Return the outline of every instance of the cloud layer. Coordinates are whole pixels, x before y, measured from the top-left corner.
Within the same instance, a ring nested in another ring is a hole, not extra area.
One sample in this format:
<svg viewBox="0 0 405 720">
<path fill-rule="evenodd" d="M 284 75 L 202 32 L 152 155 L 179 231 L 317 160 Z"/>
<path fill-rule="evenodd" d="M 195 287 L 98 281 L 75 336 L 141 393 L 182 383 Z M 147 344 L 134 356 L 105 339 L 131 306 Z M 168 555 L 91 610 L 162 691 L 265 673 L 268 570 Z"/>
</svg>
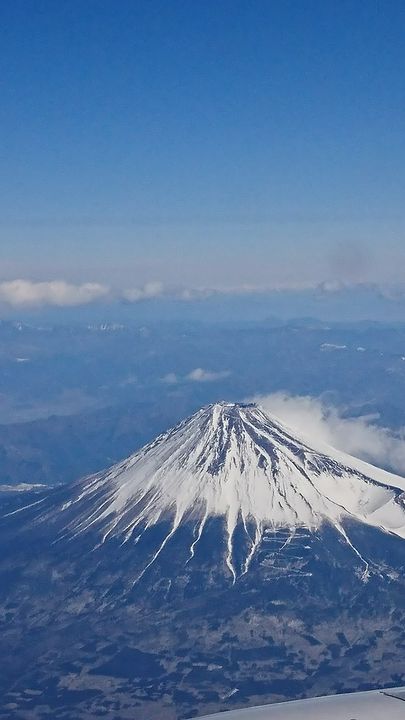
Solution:
<svg viewBox="0 0 405 720">
<path fill-rule="evenodd" d="M 16 280 L 0 282 L 0 302 L 6 303 L 14 307 L 23 306 L 30 306 L 51 305 L 63 307 L 64 306 L 76 306 L 90 303 L 105 297 L 108 295 L 109 291 L 108 287 L 97 283 L 72 284 L 62 280 L 56 280 L 45 282 L 37 282 L 21 279 Z"/>
<path fill-rule="evenodd" d="M 326 295 L 332 295 L 351 291 L 356 288 L 392 303 L 402 302 L 405 298 L 405 285 L 399 285 L 386 287 L 368 284 L 348 284 L 324 282 L 316 285 L 309 283 L 289 283 L 271 284 L 267 286 L 253 285 L 206 287 L 169 286 L 157 280 L 124 289 L 118 289 L 105 284 L 90 282 L 78 284 L 59 279 L 39 282 L 27 279 L 15 279 L 0 281 L 0 302 L 14 307 L 47 305 L 60 306 L 72 306 L 86 304 L 102 299 L 111 302 L 122 301 L 133 304 L 153 300 L 175 300 L 185 302 L 202 301 L 211 298 L 246 296 L 275 295 L 285 293 L 307 293 L 318 300 Z"/>
<path fill-rule="evenodd" d="M 156 281 L 147 283 L 141 287 L 135 287 L 124 290 L 121 297 L 127 301 L 133 303 L 148 299 L 158 298 L 167 294 L 163 283 Z"/>
<path fill-rule="evenodd" d="M 400 433 L 396 435 L 386 428 L 381 428 L 375 424 L 375 417 L 365 416 L 354 418 L 343 417 L 342 412 L 338 408 L 325 404 L 322 400 L 308 396 L 292 396 L 282 392 L 264 396 L 258 396 L 253 399 L 270 413 L 276 416 L 287 425 L 305 435 L 319 440 L 347 453 L 381 467 L 388 468 L 405 477 L 405 429 Z"/>
</svg>

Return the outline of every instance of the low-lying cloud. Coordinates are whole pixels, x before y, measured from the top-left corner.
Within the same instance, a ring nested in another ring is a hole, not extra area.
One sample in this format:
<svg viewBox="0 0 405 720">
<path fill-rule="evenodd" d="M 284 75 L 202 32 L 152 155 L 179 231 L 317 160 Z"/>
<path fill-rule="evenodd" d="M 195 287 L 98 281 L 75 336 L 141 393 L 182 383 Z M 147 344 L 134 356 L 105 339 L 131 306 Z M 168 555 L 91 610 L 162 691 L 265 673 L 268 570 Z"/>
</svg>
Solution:
<svg viewBox="0 0 405 720">
<path fill-rule="evenodd" d="M 382 428 L 375 424 L 376 416 L 344 417 L 341 410 L 334 406 L 327 404 L 321 399 L 308 396 L 293 396 L 286 393 L 280 392 L 268 395 L 255 397 L 254 400 L 270 413 L 276 416 L 287 425 L 308 437 L 330 445 L 337 449 L 381 467 L 388 468 L 405 477 L 405 428 L 397 434 L 386 428 Z"/>
<path fill-rule="evenodd" d="M 61 280 L 38 282 L 22 279 L 0 282 L 0 301 L 15 307 L 24 306 L 31 306 L 52 305 L 61 307 L 68 306 L 76 306 L 91 303 L 106 297 L 109 292 L 109 288 L 98 283 L 74 284 Z"/>
<path fill-rule="evenodd" d="M 226 370 L 217 372 L 203 369 L 204 368 L 196 368 L 183 377 L 171 372 L 164 376 L 161 380 L 164 383 L 170 385 L 174 385 L 181 382 L 198 382 L 196 383 L 214 382 L 225 378 L 230 375 L 230 371 Z"/>
<path fill-rule="evenodd" d="M 161 380 L 163 383 L 170 385 L 174 385 L 178 383 L 179 382 L 179 378 L 178 377 L 174 372 L 170 372 L 165 375 Z"/>
<path fill-rule="evenodd" d="M 196 368 L 189 373 L 186 377 L 187 380 L 195 382 L 210 382 L 219 380 L 225 378 L 229 376 L 229 371 L 222 371 L 216 372 L 205 370 L 202 368 Z"/>
</svg>

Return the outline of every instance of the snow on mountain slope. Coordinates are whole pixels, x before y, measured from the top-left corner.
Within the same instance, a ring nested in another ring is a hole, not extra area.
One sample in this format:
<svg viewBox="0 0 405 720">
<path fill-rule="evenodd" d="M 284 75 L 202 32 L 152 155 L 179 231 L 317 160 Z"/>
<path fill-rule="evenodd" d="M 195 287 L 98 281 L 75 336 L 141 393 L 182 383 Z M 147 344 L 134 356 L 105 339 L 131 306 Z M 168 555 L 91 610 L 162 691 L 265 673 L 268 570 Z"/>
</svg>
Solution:
<svg viewBox="0 0 405 720">
<path fill-rule="evenodd" d="M 101 545 L 110 537 L 118 536 L 123 543 L 136 542 L 145 530 L 163 520 L 169 520 L 172 528 L 156 551 L 145 569 L 151 565 L 184 520 L 194 523 L 194 539 L 190 547 L 190 560 L 194 554 L 208 518 L 221 515 L 226 521 L 227 565 L 234 578 L 233 541 L 235 528 L 240 522 L 246 534 L 247 544 L 243 573 L 247 570 L 266 529 L 288 528 L 292 534 L 297 527 L 316 531 L 325 522 L 332 523 L 351 546 L 343 522 L 351 518 L 405 539 L 405 480 L 327 447 L 319 447 L 299 437 L 256 405 L 221 402 L 205 407 L 128 458 L 104 472 L 85 479 L 73 486 L 70 497 L 59 507 L 59 514 L 66 517 L 65 529 L 68 535 L 74 536 L 91 529 L 99 533 Z"/>
</svg>

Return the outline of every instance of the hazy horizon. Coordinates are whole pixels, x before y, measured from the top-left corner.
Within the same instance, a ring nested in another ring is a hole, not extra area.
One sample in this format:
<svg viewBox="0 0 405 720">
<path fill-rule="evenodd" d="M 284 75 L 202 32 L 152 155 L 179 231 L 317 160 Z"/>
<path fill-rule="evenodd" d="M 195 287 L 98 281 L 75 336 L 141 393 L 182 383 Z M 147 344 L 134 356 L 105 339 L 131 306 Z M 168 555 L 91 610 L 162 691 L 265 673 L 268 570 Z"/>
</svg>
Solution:
<svg viewBox="0 0 405 720">
<path fill-rule="evenodd" d="M 0 300 L 9 304 L 80 304 L 123 292 L 134 302 L 163 294 L 158 288 L 179 288 L 190 294 L 285 288 L 295 290 L 330 283 L 403 284 L 405 255 L 403 194 L 405 159 L 403 116 L 405 61 L 403 46 L 405 7 L 399 2 L 360 5 L 354 2 L 264 3 L 224 2 L 217 5 L 176 2 L 80 4 L 76 1 L 62 7 L 47 0 L 39 4 L 30 0 L 2 6 L 3 98 L 1 120 L 4 139 L 0 212 Z M 62 281 L 75 287 L 62 296 L 35 283 Z M 36 284 L 24 293 L 3 285 L 19 278 Z"/>
</svg>

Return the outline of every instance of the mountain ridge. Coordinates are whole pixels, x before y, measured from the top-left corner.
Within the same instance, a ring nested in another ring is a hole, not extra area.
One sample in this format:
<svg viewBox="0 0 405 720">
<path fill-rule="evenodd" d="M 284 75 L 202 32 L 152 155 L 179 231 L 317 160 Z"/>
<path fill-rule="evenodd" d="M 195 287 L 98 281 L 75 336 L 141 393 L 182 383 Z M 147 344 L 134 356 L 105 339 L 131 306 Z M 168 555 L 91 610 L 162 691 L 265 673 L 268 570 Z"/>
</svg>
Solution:
<svg viewBox="0 0 405 720">
<path fill-rule="evenodd" d="M 96 530 L 101 546 L 110 538 L 119 537 L 122 543 L 138 542 L 143 533 L 163 520 L 168 520 L 171 528 L 153 552 L 140 577 L 147 571 L 185 520 L 194 523 L 193 538 L 189 548 L 191 561 L 210 517 L 223 517 L 226 525 L 226 565 L 235 583 L 238 575 L 245 573 L 266 533 L 285 527 L 293 534 L 297 529 L 318 530 L 326 521 L 335 527 L 354 552 L 358 553 L 344 526 L 350 518 L 405 539 L 405 480 L 329 448 L 330 455 L 312 445 L 254 404 L 221 402 L 207 405 L 124 460 L 105 471 L 81 480 L 67 490 L 63 489 L 64 500 L 55 506 L 53 492 L 36 501 L 36 508 L 42 522 L 58 514 L 64 528 L 58 540 Z M 242 569 L 238 574 L 234 560 L 234 536 L 239 524 L 245 533 Z M 365 579 L 370 569 L 364 560 Z"/>
</svg>

